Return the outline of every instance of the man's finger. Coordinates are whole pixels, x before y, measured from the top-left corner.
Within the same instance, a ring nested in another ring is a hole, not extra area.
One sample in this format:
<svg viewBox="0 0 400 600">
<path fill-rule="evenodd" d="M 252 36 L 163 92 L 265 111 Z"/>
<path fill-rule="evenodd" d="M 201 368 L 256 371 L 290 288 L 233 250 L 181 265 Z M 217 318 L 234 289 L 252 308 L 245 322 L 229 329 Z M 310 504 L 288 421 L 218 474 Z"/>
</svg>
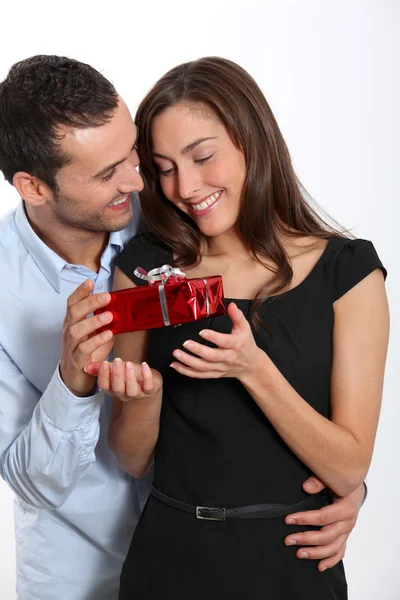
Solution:
<svg viewBox="0 0 400 600">
<path fill-rule="evenodd" d="M 70 326 L 82 321 L 89 315 L 99 308 L 104 307 L 111 301 L 111 295 L 107 292 L 97 294 L 93 294 L 77 302 L 68 309 L 67 314 L 67 319 Z"/>
<path fill-rule="evenodd" d="M 305 492 L 311 494 L 315 494 L 320 492 L 321 491 L 325 488 L 326 488 L 326 484 L 318 478 L 314 476 L 311 476 L 304 482 L 302 486 Z"/>
<path fill-rule="evenodd" d="M 67 334 L 72 342 L 72 349 L 80 344 L 84 340 L 91 337 L 100 328 L 111 323 L 113 319 L 113 314 L 109 311 L 86 318 L 70 326 Z"/>
<path fill-rule="evenodd" d="M 296 545 L 299 546 L 321 546 L 334 543 L 336 539 L 348 534 L 352 527 L 349 521 L 340 521 L 340 522 L 327 526 L 318 531 L 314 530 L 289 534 L 284 541 L 285 545 L 290 546 Z"/>
<path fill-rule="evenodd" d="M 341 521 L 350 519 L 354 516 L 350 507 L 339 502 L 335 502 L 332 504 L 324 507 L 318 510 L 306 511 L 292 514 L 285 517 L 285 523 L 291 525 L 291 524 L 311 526 L 324 526 Z"/>
<path fill-rule="evenodd" d="M 312 547 L 301 548 L 296 552 L 296 556 L 301 559 L 317 560 L 326 559 L 334 556 L 338 554 L 346 544 L 347 536 L 342 536 L 333 543 L 328 545 Z"/>
<path fill-rule="evenodd" d="M 342 560 L 345 554 L 346 548 L 346 544 L 344 544 L 344 545 L 341 549 L 337 554 L 319 562 L 318 566 L 318 570 L 321 572 L 325 571 L 325 570 L 333 567 Z"/>
<path fill-rule="evenodd" d="M 111 340 L 113 336 L 112 332 L 109 330 L 105 331 L 79 343 L 77 347 L 74 355 L 77 360 L 79 365 L 84 369 L 86 373 L 88 372 L 85 368 L 90 358 L 93 353 Z M 92 372 L 90 375 L 94 375 Z"/>
<path fill-rule="evenodd" d="M 67 308 L 70 308 L 83 299 L 89 296 L 93 290 L 94 284 L 93 280 L 87 278 L 83 283 L 78 286 L 72 294 L 68 297 L 67 302 Z"/>
</svg>

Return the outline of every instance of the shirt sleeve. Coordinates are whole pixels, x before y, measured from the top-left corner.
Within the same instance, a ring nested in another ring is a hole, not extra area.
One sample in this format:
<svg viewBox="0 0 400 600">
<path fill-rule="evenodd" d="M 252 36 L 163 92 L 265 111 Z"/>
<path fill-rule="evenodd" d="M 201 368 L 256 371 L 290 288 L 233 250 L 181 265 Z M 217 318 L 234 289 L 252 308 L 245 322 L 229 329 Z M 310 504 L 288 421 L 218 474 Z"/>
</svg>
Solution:
<svg viewBox="0 0 400 600">
<path fill-rule="evenodd" d="M 333 272 L 333 301 L 335 302 L 376 269 L 381 269 L 386 279 L 387 272 L 380 259 L 372 243 L 369 241 L 361 239 L 356 240 L 346 240 L 336 256 Z"/>
<path fill-rule="evenodd" d="M 24 375 L 0 345 L 0 474 L 16 494 L 28 504 L 41 508 L 58 508 L 64 503 L 88 467 L 95 459 L 94 450 L 99 437 L 99 415 L 102 393 L 83 398 L 73 396 L 62 382 L 57 368 L 42 396 L 39 391 Z"/>
</svg>

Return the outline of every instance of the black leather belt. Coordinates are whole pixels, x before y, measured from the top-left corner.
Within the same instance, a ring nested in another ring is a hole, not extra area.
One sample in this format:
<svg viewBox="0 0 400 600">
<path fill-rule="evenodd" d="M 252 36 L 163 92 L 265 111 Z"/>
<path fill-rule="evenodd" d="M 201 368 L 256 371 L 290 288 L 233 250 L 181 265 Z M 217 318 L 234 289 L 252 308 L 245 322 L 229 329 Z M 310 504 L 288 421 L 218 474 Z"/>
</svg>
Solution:
<svg viewBox="0 0 400 600">
<path fill-rule="evenodd" d="M 174 499 L 162 493 L 152 486 L 151 495 L 161 502 L 167 505 L 192 515 L 199 519 L 207 520 L 222 521 L 232 518 L 240 518 L 261 519 L 279 517 L 285 516 L 292 513 L 300 511 L 317 509 L 326 504 L 327 502 L 325 491 L 319 493 L 311 496 L 293 505 L 279 504 L 274 503 L 251 505 L 233 508 L 229 508 L 198 506 L 187 504 Z"/>
</svg>

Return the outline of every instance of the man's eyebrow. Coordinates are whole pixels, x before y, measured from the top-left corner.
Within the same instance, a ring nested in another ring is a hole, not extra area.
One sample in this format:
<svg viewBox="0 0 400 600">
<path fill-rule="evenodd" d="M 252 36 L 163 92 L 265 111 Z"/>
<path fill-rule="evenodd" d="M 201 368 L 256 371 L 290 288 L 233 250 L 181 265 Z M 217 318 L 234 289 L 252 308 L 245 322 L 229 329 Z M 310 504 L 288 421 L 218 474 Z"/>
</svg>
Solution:
<svg viewBox="0 0 400 600">
<path fill-rule="evenodd" d="M 203 138 L 200 138 L 194 141 L 185 147 L 181 152 L 182 155 L 186 154 L 191 151 L 200 144 L 204 142 L 209 140 L 213 140 L 218 139 L 215 137 L 207 137 Z M 166 159 L 169 160 L 169 158 L 168 157 L 158 153 L 153 152 L 153 156 Z"/>
<path fill-rule="evenodd" d="M 104 168 L 95 175 L 94 174 L 93 178 L 96 178 L 100 177 L 104 175 L 109 171 L 113 169 L 124 162 L 125 161 L 127 157 L 124 158 L 109 165 Z M 131 149 L 131 152 L 135 148 L 137 141 L 137 137 Z"/>
</svg>

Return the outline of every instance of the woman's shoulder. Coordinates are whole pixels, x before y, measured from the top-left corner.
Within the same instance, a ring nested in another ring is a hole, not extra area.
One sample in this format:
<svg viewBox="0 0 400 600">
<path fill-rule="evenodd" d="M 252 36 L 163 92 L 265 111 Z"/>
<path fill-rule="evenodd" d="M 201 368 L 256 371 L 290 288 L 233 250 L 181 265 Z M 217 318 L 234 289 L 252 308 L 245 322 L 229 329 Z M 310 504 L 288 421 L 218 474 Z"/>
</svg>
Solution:
<svg viewBox="0 0 400 600">
<path fill-rule="evenodd" d="M 373 243 L 369 240 L 358 238 L 353 238 L 338 236 L 333 236 L 329 239 L 325 254 L 325 273 L 329 274 L 331 281 L 334 302 L 344 295 L 348 291 L 376 269 L 381 269 L 386 279 L 387 272 L 381 261 Z"/>
</svg>

